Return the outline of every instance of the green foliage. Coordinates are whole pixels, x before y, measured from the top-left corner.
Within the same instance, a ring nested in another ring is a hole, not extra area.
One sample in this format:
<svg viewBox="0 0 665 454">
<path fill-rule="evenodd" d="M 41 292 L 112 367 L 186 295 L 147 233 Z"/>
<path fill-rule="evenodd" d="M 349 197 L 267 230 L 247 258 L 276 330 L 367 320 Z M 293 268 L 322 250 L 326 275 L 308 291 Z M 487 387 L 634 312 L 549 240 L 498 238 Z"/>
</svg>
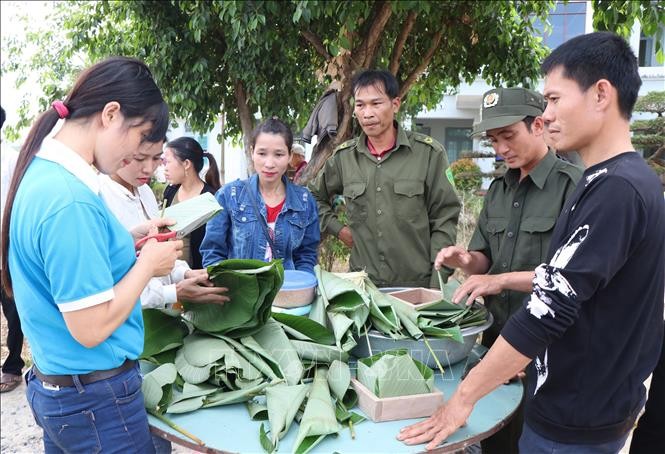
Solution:
<svg viewBox="0 0 665 454">
<path fill-rule="evenodd" d="M 149 65 L 175 117 L 186 120 L 195 132 L 208 132 L 224 110 L 226 116 L 224 136 L 234 139 L 243 134 L 246 140 L 257 118 L 277 115 L 299 130 L 303 127 L 321 93 L 333 80 L 340 84 L 344 110 L 341 126 L 351 119 L 349 79 L 357 69 L 371 67 L 390 67 L 402 85 L 404 116 L 438 105 L 444 95 L 479 77 L 492 85 L 516 85 L 533 86 L 539 75 L 539 63 L 547 52 L 533 26 L 536 19 L 545 19 L 555 1 L 499 0 L 490 2 L 335 0 L 248 1 L 206 0 L 136 1 L 56 2 L 54 13 L 43 23 L 32 23 L 27 12 L 23 20 L 28 31 L 26 42 L 4 37 L 3 52 L 6 56 L 2 70 L 19 74 L 19 86 L 31 76 L 45 92 L 37 104 L 29 95 L 18 109 L 19 122 L 6 131 L 10 139 L 18 138 L 19 129 L 27 125 L 55 99 L 63 96 L 79 69 L 112 54 L 139 57 Z M 658 34 L 663 21 L 663 2 L 594 0 L 594 24 L 626 34 L 636 17 L 647 34 Z M 353 133 L 351 129 L 341 129 L 336 141 L 345 140 Z"/>
<path fill-rule="evenodd" d="M 660 118 L 665 112 L 665 91 L 652 91 L 643 96 L 639 97 L 634 107 L 634 111 L 639 112 L 643 112 L 656 113 Z"/>
<path fill-rule="evenodd" d="M 643 112 L 654 113 L 658 115 L 655 119 L 637 120 L 631 124 L 631 131 L 633 132 L 632 143 L 638 148 L 642 150 L 645 158 L 651 158 L 661 160 L 661 167 L 665 161 L 665 156 L 662 156 L 665 151 L 665 119 L 662 115 L 665 110 L 665 91 L 659 91 L 657 92 L 649 92 L 645 96 L 638 98 L 635 108 L 635 112 Z M 654 168 L 657 172 L 660 169 Z"/>
<path fill-rule="evenodd" d="M 593 20 L 594 29 L 612 31 L 626 38 L 629 37 L 635 20 L 639 20 L 644 36 L 655 36 L 657 61 L 662 64 L 665 60 L 665 55 L 663 47 L 663 24 L 665 24 L 665 5 L 662 1 L 644 0 L 592 0 L 592 6 L 594 11 Z"/>
<path fill-rule="evenodd" d="M 319 250 L 319 257 L 318 262 L 322 269 L 329 271 L 346 271 L 348 268 L 348 262 L 350 255 L 350 248 L 335 236 L 326 234 L 320 243 Z M 342 204 L 337 207 L 336 212 L 339 220 L 345 225 L 347 225 L 347 219 L 345 205 Z"/>
<path fill-rule="evenodd" d="M 482 173 L 479 166 L 470 158 L 464 158 L 456 161 L 451 164 L 450 167 L 454 177 L 455 187 L 461 191 L 471 191 L 480 189 L 482 181 Z"/>
</svg>

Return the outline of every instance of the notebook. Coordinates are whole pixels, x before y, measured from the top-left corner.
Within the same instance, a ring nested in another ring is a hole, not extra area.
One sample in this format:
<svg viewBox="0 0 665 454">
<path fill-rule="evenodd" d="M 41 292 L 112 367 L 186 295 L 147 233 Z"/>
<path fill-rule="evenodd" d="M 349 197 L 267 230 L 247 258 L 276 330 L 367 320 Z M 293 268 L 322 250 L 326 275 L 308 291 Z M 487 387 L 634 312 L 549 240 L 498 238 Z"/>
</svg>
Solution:
<svg viewBox="0 0 665 454">
<path fill-rule="evenodd" d="M 206 193 L 168 207 L 164 211 L 163 217 L 176 221 L 175 224 L 167 227 L 169 230 L 178 232 L 178 237 L 182 238 L 203 225 L 218 214 L 223 208 L 211 193 Z"/>
</svg>

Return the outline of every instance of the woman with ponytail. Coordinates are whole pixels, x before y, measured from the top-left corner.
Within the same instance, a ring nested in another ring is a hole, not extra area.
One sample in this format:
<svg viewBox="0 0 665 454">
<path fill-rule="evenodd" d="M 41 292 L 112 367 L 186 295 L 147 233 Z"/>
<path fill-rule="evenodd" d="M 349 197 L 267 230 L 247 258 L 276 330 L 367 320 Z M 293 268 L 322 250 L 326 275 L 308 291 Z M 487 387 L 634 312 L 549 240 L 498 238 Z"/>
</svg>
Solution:
<svg viewBox="0 0 665 454">
<path fill-rule="evenodd" d="M 169 183 L 164 192 L 164 200 L 167 206 L 179 203 L 207 192 L 214 194 L 221 186 L 217 164 L 213 156 L 209 153 L 205 152 L 197 141 L 190 137 L 182 137 L 166 143 L 164 157 L 165 177 Z M 194 231 L 184 239 L 183 257 L 193 269 L 202 269 L 202 261 L 199 248 L 205 233 L 205 225 Z M 208 169 L 203 180 L 200 174 L 207 162 Z"/>
<path fill-rule="evenodd" d="M 43 430 L 45 452 L 154 452 L 141 390 L 141 378 L 136 360 L 142 352 L 144 335 L 139 295 L 152 277 L 168 274 L 180 252 L 182 242 L 146 242 L 137 258 L 134 243 L 169 222 L 164 220 L 139 225 L 129 233 L 109 211 L 99 194 L 99 179 L 93 167 L 104 174 L 112 174 L 141 150 L 163 139 L 168 125 L 168 109 L 147 67 L 138 60 L 113 56 L 83 71 L 64 101 L 57 101 L 36 120 L 21 150 L 10 187 L 3 220 L 2 239 L 2 276 L 5 289 L 14 295 L 23 330 L 31 345 L 33 366 L 26 376 L 28 401 L 38 424 Z M 53 132 L 58 120 L 62 125 Z"/>
</svg>

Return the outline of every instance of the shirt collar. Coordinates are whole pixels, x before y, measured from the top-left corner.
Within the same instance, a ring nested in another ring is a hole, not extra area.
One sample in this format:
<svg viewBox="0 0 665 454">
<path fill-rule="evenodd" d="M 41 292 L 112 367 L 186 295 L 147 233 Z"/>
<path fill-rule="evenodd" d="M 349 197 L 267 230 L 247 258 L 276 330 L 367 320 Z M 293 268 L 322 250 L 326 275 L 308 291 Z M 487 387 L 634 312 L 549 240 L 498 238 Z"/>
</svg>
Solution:
<svg viewBox="0 0 665 454">
<path fill-rule="evenodd" d="M 528 176 L 539 189 L 543 189 L 543 188 L 548 177 L 558 158 L 552 150 L 548 150 L 547 154 L 544 157 L 529 173 Z M 504 180 L 509 184 L 507 185 L 512 186 L 519 183 L 520 169 L 508 169 L 505 174 Z"/>
<path fill-rule="evenodd" d="M 139 199 L 139 195 L 129 191 L 126 187 L 112 179 L 110 176 L 103 174 L 99 174 L 98 178 L 100 182 L 100 190 L 103 185 L 119 196 L 126 198 L 133 201 Z"/>
<path fill-rule="evenodd" d="M 396 142 L 395 146 L 391 152 L 396 150 L 403 146 L 407 147 L 409 150 L 412 148 L 405 130 L 395 120 L 394 124 L 397 129 L 397 133 Z M 357 141 L 357 149 L 361 152 L 374 157 L 369 150 L 367 144 L 367 135 L 362 131 Z"/>
<path fill-rule="evenodd" d="M 44 139 L 39 151 L 36 156 L 49 161 L 59 164 L 86 185 L 93 192 L 99 195 L 100 191 L 100 185 L 97 173 L 92 166 L 85 161 L 80 155 L 62 143 L 55 139 L 50 137 Z"/>
</svg>

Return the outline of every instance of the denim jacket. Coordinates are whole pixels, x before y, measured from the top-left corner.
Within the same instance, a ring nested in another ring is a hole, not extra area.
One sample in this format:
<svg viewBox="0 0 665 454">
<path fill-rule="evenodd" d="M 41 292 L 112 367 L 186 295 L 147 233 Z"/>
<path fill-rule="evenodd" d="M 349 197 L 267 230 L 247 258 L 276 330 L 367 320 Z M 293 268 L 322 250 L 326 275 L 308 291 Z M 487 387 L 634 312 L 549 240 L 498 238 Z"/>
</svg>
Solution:
<svg viewBox="0 0 665 454">
<path fill-rule="evenodd" d="M 268 241 L 264 232 L 259 216 L 266 220 L 267 211 L 266 206 L 258 189 L 258 176 L 254 175 L 247 180 L 237 180 L 227 184 L 217 191 L 215 197 L 224 210 L 207 223 L 205 236 L 200 247 L 204 266 L 215 264 L 222 260 L 232 258 L 246 258 L 264 260 Z M 274 244 L 276 249 L 273 253 L 274 257 L 283 259 L 284 269 L 295 269 L 314 273 L 313 268 L 317 262 L 317 251 L 320 239 L 318 212 L 315 200 L 307 189 L 289 182 L 286 177 L 281 177 L 286 186 L 286 197 L 284 205 L 276 220 Z M 255 204 L 252 202 L 251 196 L 255 197 Z M 260 209 L 256 214 L 255 205 Z"/>
</svg>

